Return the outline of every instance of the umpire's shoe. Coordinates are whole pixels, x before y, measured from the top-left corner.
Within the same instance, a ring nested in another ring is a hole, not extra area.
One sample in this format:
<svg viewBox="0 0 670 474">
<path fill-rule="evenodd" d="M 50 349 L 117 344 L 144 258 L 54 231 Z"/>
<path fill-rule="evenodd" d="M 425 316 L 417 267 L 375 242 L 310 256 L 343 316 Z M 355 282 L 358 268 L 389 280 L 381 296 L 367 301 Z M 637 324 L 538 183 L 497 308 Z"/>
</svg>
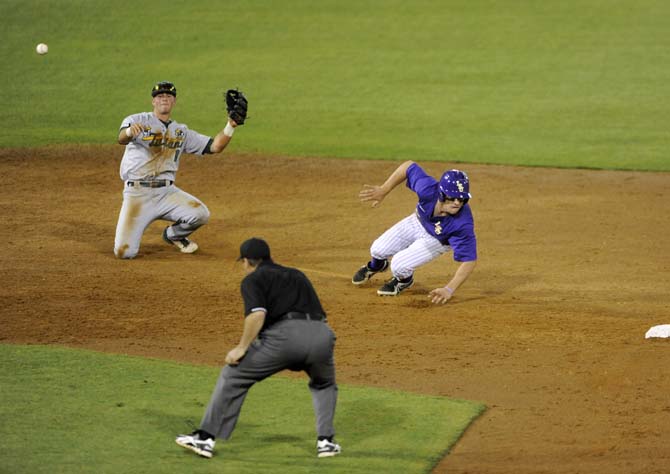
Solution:
<svg viewBox="0 0 670 474">
<path fill-rule="evenodd" d="M 192 433 L 187 435 L 182 434 L 178 435 L 175 441 L 180 446 L 193 451 L 197 454 L 208 459 L 212 457 L 215 444 L 215 440 L 211 438 L 201 440 L 199 432 L 197 430 Z"/>
<path fill-rule="evenodd" d="M 327 439 L 317 441 L 317 457 L 321 458 L 324 457 L 331 457 L 341 453 L 341 449 L 340 445 L 334 442 Z"/>
<path fill-rule="evenodd" d="M 384 263 L 381 269 L 377 270 L 372 270 L 367 264 L 361 267 L 355 274 L 352 279 L 352 283 L 356 285 L 360 285 L 368 281 L 371 277 L 377 273 L 386 271 L 389 265 L 388 260 L 384 260 Z"/>
<path fill-rule="evenodd" d="M 387 296 L 396 296 L 402 291 L 406 289 L 411 287 L 414 283 L 413 276 L 406 280 L 400 280 L 395 277 L 387 282 L 377 291 L 378 295 Z"/>
<path fill-rule="evenodd" d="M 186 238 L 175 240 L 169 239 L 167 233 L 169 226 L 164 229 L 162 236 L 164 241 L 169 244 L 173 245 L 179 249 L 183 253 L 193 253 L 198 250 L 198 245 L 194 242 Z"/>
</svg>

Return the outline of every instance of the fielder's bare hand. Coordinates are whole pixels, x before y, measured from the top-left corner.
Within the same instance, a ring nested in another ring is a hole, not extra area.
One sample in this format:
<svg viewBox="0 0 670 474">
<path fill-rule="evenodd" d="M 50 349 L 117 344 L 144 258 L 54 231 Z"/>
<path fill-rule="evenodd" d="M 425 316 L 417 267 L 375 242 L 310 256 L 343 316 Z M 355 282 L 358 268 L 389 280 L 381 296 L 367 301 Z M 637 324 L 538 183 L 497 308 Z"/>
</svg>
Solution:
<svg viewBox="0 0 670 474">
<path fill-rule="evenodd" d="M 365 184 L 363 189 L 359 193 L 359 198 L 361 202 L 372 202 L 372 207 L 377 207 L 386 196 L 387 192 L 380 186 L 374 185 L 369 185 Z"/>
<path fill-rule="evenodd" d="M 143 129 L 142 125 L 137 123 L 132 123 L 128 129 L 130 131 L 125 134 L 129 136 L 128 137 L 133 139 L 137 137 L 138 135 L 142 133 Z"/>
<path fill-rule="evenodd" d="M 127 127 L 120 130 L 118 138 L 118 144 L 126 145 L 136 138 L 138 136 L 143 133 L 143 126 L 139 123 L 132 123 Z"/>
<path fill-rule="evenodd" d="M 437 288 L 432 290 L 429 294 L 429 298 L 431 298 L 432 303 L 439 304 L 444 304 L 448 302 L 454 294 L 444 287 L 442 288 Z"/>
</svg>

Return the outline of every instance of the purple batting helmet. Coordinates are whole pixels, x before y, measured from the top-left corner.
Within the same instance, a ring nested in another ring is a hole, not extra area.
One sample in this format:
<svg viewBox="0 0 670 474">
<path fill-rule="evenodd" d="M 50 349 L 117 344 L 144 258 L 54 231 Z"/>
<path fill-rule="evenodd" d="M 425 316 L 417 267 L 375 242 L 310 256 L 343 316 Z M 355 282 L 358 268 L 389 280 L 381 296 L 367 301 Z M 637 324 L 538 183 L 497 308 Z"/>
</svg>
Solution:
<svg viewBox="0 0 670 474">
<path fill-rule="evenodd" d="M 444 173 L 440 179 L 439 184 L 440 200 L 444 201 L 446 197 L 463 199 L 466 203 L 471 196 L 469 192 L 469 179 L 466 173 L 455 168 Z"/>
</svg>

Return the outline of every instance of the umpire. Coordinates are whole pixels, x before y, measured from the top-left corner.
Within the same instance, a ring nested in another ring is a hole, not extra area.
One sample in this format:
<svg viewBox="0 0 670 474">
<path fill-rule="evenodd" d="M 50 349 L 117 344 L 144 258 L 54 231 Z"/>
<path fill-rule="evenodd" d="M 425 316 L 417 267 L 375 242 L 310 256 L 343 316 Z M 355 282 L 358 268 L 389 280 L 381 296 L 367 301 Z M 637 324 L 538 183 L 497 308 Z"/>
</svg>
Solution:
<svg viewBox="0 0 670 474">
<path fill-rule="evenodd" d="M 342 448 L 334 441 L 334 417 L 338 390 L 335 379 L 334 352 L 335 335 L 326 322 L 326 316 L 312 284 L 301 271 L 276 264 L 272 261 L 268 244 L 260 238 L 251 238 L 242 243 L 239 257 L 247 274 L 240 285 L 245 307 L 245 318 L 243 332 L 239 344 L 227 353 L 225 360 L 227 364 L 222 370 L 198 430 L 188 435 L 179 435 L 176 439 L 177 444 L 207 458 L 212 458 L 216 438 L 229 439 L 234 429 L 248 390 L 256 383 L 282 370 L 305 371 L 310 379 L 309 385 L 316 417 L 317 457 L 327 457 L 339 454 Z"/>
</svg>

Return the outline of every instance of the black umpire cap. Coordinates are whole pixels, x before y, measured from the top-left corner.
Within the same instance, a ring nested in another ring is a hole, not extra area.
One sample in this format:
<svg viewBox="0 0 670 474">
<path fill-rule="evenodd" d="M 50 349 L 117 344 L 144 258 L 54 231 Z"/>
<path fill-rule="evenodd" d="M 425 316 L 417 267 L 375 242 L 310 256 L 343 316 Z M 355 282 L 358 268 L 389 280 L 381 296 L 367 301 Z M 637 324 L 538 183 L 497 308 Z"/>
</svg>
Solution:
<svg viewBox="0 0 670 474">
<path fill-rule="evenodd" d="M 164 93 L 172 94 L 175 98 L 177 94 L 176 86 L 172 82 L 166 81 L 162 81 L 157 83 L 153 86 L 152 93 L 152 98 L 159 94 Z"/>
<path fill-rule="evenodd" d="M 240 247 L 240 256 L 238 260 L 245 258 L 260 260 L 269 259 L 270 257 L 270 250 L 269 246 L 265 240 L 254 237 L 243 242 Z"/>
</svg>

